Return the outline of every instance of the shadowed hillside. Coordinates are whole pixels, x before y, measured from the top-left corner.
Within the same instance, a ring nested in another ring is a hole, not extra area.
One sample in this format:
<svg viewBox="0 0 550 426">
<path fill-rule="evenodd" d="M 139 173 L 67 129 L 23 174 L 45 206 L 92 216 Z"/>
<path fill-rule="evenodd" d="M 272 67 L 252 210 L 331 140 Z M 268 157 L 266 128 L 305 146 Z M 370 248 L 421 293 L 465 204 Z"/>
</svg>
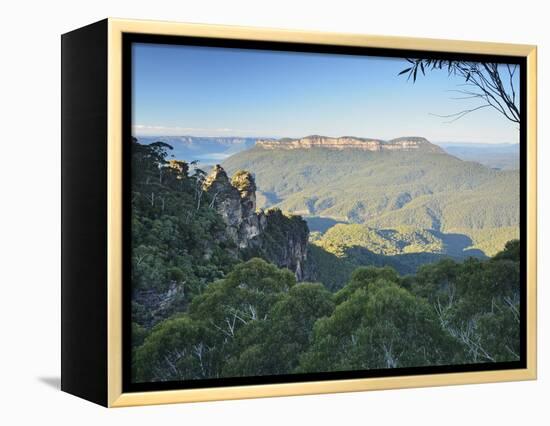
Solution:
<svg viewBox="0 0 550 426">
<path fill-rule="evenodd" d="M 518 237 L 519 209 L 519 174 L 517 170 L 498 171 L 474 162 L 463 161 L 444 152 L 424 139 L 420 149 L 390 150 L 335 149 L 319 147 L 299 146 L 295 140 L 278 142 L 282 145 L 292 145 L 292 149 L 278 148 L 276 142 L 270 141 L 269 148 L 258 146 L 230 157 L 222 164 L 231 172 L 242 168 L 254 173 L 258 189 L 258 207 L 274 207 L 307 217 L 320 217 L 337 222 L 364 224 L 377 229 L 390 229 L 402 226 L 411 226 L 421 230 L 431 230 L 447 234 L 463 234 L 472 241 L 471 249 L 478 249 L 491 256 L 503 248 L 506 241 Z"/>
</svg>

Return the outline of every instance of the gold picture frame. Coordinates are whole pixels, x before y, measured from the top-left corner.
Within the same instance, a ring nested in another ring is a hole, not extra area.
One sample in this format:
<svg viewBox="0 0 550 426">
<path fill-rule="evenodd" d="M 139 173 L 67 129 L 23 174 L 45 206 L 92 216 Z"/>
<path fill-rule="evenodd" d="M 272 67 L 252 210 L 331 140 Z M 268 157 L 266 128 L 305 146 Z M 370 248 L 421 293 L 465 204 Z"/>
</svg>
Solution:
<svg viewBox="0 0 550 426">
<path fill-rule="evenodd" d="M 537 205 L 536 197 L 537 173 L 536 133 L 537 129 L 537 51 L 535 46 L 528 45 L 350 34 L 344 34 L 245 27 L 131 20 L 110 18 L 102 22 L 101 32 L 106 32 L 106 98 L 107 102 L 106 135 L 106 292 L 106 379 L 106 399 L 99 402 L 110 407 L 268 397 L 451 385 L 523 380 L 534 380 L 537 376 L 537 300 L 536 267 L 537 245 L 536 239 Z M 415 50 L 435 52 L 501 55 L 525 58 L 527 65 L 527 115 L 525 123 L 527 135 L 527 264 L 526 301 L 527 305 L 526 326 L 526 368 L 517 369 L 351 379 L 204 388 L 194 389 L 123 392 L 123 330 L 122 317 L 123 295 L 122 286 L 123 266 L 123 209 L 122 138 L 123 34 L 135 34 L 214 38 L 277 42 Z M 77 388 L 67 385 L 65 390 L 79 395 Z M 65 339 L 72 339 L 68 330 Z"/>
</svg>

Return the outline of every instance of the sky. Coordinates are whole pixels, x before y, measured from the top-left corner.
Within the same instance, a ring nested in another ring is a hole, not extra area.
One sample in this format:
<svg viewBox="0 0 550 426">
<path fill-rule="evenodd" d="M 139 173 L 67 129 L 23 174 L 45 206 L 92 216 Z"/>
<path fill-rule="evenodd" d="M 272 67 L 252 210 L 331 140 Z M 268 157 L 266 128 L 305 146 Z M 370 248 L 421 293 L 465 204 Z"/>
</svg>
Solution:
<svg viewBox="0 0 550 426">
<path fill-rule="evenodd" d="M 408 67 L 406 59 L 327 54 L 320 54 L 135 43 L 132 48 L 133 88 L 132 123 L 135 136 L 172 136 L 187 135 L 200 136 L 287 137 L 297 138 L 313 134 L 328 136 L 353 136 L 388 140 L 404 136 L 422 136 L 434 142 L 515 143 L 519 142 L 519 127 L 491 108 L 482 109 L 453 122 L 438 116 L 451 114 L 479 105 L 478 101 L 451 99 L 460 95 L 453 93 L 463 81 L 460 77 L 449 77 L 446 71 L 435 71 L 419 77 L 414 84 L 398 72 Z"/>
</svg>

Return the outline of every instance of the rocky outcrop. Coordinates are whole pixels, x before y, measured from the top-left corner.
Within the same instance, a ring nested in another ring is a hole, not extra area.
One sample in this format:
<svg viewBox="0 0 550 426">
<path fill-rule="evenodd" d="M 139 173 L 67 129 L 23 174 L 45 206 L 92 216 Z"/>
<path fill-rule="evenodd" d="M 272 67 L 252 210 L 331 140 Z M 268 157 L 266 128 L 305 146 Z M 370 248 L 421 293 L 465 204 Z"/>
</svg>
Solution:
<svg viewBox="0 0 550 426">
<path fill-rule="evenodd" d="M 284 267 L 294 272 L 297 280 L 302 281 L 309 278 L 306 273 L 305 267 L 307 259 L 307 250 L 309 235 L 309 229 L 305 220 L 300 216 L 293 216 L 289 217 L 283 214 L 280 209 L 270 209 L 264 213 L 266 227 L 258 240 L 260 253 L 266 258 L 280 267 Z"/>
<path fill-rule="evenodd" d="M 233 241 L 237 248 L 237 255 L 244 258 L 261 257 L 281 267 L 285 267 L 294 272 L 299 281 L 304 279 L 304 266 L 307 256 L 307 244 L 309 236 L 309 230 L 305 221 L 300 216 L 288 217 L 277 209 L 256 211 L 256 186 L 253 175 L 246 171 L 237 171 L 230 180 L 222 166 L 216 165 L 206 179 L 204 185 L 204 189 L 209 195 L 211 205 L 220 214 L 226 225 L 226 236 Z"/>
<path fill-rule="evenodd" d="M 212 205 L 222 217 L 227 227 L 226 232 L 229 238 L 241 249 L 249 247 L 265 226 L 265 218 L 260 214 L 256 214 L 256 186 L 253 178 L 250 173 L 242 171 L 235 174 L 231 182 L 225 171 L 221 166 L 216 165 L 212 171 L 207 177 L 204 184 L 204 189 L 210 196 Z"/>
<path fill-rule="evenodd" d="M 173 313 L 184 309 L 185 303 L 185 283 L 172 280 L 166 289 L 139 289 L 133 292 L 132 298 L 133 304 L 133 309 L 139 309 L 139 314 L 142 319 L 142 326 L 150 327 L 173 314 Z"/>
<path fill-rule="evenodd" d="M 419 151 L 435 153 L 444 153 L 443 149 L 431 143 L 427 139 L 420 137 L 405 137 L 394 139 L 387 141 L 376 139 L 371 139 L 345 136 L 336 138 L 314 135 L 298 139 L 293 139 L 285 138 L 277 140 L 273 139 L 258 140 L 255 146 L 267 149 L 288 149 L 286 150 L 299 149 L 321 148 L 337 150 L 353 149 L 376 152 L 385 151 Z"/>
</svg>

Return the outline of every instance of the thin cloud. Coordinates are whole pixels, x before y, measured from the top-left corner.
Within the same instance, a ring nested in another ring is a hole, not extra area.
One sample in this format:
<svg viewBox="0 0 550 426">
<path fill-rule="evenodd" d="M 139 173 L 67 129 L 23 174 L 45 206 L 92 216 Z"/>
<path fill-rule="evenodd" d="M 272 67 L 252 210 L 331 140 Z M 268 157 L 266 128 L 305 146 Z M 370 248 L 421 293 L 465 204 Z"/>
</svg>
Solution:
<svg viewBox="0 0 550 426">
<path fill-rule="evenodd" d="M 137 124 L 132 126 L 134 135 L 172 136 L 191 135 L 199 136 L 204 135 L 231 135 L 254 134 L 256 131 L 227 128 L 203 128 L 193 127 L 171 126 L 150 125 L 142 124 Z"/>
</svg>

